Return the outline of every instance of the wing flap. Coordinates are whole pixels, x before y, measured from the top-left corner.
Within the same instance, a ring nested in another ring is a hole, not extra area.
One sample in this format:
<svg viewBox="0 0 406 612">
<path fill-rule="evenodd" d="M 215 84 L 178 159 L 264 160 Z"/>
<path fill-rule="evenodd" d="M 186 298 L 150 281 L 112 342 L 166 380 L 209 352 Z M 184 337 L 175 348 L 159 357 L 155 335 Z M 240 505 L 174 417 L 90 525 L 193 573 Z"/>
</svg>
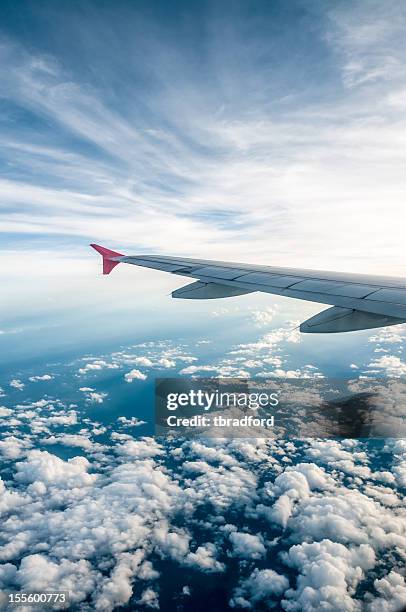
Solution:
<svg viewBox="0 0 406 612">
<path fill-rule="evenodd" d="M 245 283 L 257 285 L 258 284 L 267 286 L 272 287 L 287 288 L 290 286 L 303 280 L 303 278 L 298 276 L 288 276 L 276 275 L 265 273 L 255 273 L 245 274 L 244 276 L 240 276 L 238 280 L 239 280 Z"/>
<path fill-rule="evenodd" d="M 195 268 L 194 267 L 193 272 L 197 277 L 204 276 L 212 276 L 221 279 L 232 280 L 247 273 L 247 270 L 240 269 L 234 268 L 228 268 L 213 266 L 209 266 L 205 267 Z"/>
<path fill-rule="evenodd" d="M 373 300 L 398 304 L 406 304 L 406 290 L 397 289 L 393 290 L 389 289 L 380 289 L 369 296 L 369 300 Z"/>
</svg>

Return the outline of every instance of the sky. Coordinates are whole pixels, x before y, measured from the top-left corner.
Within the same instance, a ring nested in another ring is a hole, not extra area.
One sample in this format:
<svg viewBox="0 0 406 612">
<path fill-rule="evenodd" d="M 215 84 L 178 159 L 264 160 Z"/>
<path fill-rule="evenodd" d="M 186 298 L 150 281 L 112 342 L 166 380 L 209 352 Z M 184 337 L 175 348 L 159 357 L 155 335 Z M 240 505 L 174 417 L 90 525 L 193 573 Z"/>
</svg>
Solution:
<svg viewBox="0 0 406 612">
<path fill-rule="evenodd" d="M 406 13 L 403 3 L 366 1 L 355 6 L 349 2 L 170 2 L 6 2 L 2 4 L 0 36 L 1 78 L 1 217 L 2 275 L 36 276 L 63 277 L 91 276 L 98 268 L 86 245 L 93 241 L 133 254 L 148 252 L 219 258 L 279 265 L 403 275 L 405 258 L 403 246 L 406 83 L 404 30 Z"/>
</svg>

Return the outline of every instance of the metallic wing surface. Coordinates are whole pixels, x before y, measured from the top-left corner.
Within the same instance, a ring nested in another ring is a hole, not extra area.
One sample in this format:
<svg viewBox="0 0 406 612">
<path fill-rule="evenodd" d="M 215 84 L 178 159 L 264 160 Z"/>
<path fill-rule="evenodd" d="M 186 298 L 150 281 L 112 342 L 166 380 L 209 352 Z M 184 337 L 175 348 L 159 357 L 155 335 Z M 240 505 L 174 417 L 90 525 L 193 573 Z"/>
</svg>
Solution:
<svg viewBox="0 0 406 612">
<path fill-rule="evenodd" d="M 241 295 L 257 291 L 324 304 L 332 306 L 299 325 L 302 332 L 315 333 L 331 333 L 360 330 L 398 324 L 406 322 L 406 279 L 401 278 L 292 268 L 287 268 L 199 259 L 153 255 L 126 256 L 97 245 L 91 244 L 103 257 L 103 273 L 108 274 L 120 262 L 163 271 L 193 279 L 189 284 L 172 292 L 172 297 L 187 299 L 214 299 Z"/>
</svg>

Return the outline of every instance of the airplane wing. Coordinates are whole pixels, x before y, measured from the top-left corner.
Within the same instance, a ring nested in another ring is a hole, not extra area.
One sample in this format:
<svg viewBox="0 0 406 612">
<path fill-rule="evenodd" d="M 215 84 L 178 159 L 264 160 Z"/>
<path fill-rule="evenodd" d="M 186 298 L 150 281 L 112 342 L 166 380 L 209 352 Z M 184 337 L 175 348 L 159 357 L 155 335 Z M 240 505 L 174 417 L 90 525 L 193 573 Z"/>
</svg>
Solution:
<svg viewBox="0 0 406 612">
<path fill-rule="evenodd" d="M 241 295 L 257 291 L 325 304 L 333 306 L 300 324 L 300 331 L 310 333 L 330 333 L 359 330 L 394 325 L 406 322 L 406 279 L 400 278 L 292 268 L 285 268 L 219 261 L 155 255 L 126 256 L 97 245 L 91 244 L 103 257 L 103 274 L 109 274 L 114 267 L 120 263 L 125 263 L 164 271 L 196 280 L 172 292 L 172 297 L 188 299 L 214 299 Z"/>
</svg>

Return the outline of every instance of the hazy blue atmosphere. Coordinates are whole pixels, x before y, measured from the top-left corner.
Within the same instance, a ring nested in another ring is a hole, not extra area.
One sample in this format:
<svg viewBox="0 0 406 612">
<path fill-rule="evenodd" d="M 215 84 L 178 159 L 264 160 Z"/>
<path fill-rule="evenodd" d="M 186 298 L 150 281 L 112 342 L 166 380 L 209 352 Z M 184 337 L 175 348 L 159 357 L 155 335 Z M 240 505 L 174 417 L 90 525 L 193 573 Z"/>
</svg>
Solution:
<svg viewBox="0 0 406 612">
<path fill-rule="evenodd" d="M 169 296 L 185 279 L 122 264 L 108 276 L 101 276 L 101 258 L 88 246 L 91 241 L 127 254 L 152 253 L 273 265 L 405 276 L 406 118 L 406 5 L 400 1 L 377 2 L 261 1 L 3 1 L 0 24 L 0 285 L 0 606 L 6 606 L 3 591 L 70 590 L 72 610 L 250 610 L 400 612 L 406 605 L 406 440 L 166 440 L 153 438 L 154 378 L 163 376 L 282 377 L 298 378 L 383 376 L 395 381 L 406 377 L 405 326 L 336 335 L 299 334 L 298 324 L 321 310 L 324 306 L 256 293 L 222 300 L 174 300 Z M 400 387 L 392 402 L 394 412 L 403 395 Z"/>
</svg>

